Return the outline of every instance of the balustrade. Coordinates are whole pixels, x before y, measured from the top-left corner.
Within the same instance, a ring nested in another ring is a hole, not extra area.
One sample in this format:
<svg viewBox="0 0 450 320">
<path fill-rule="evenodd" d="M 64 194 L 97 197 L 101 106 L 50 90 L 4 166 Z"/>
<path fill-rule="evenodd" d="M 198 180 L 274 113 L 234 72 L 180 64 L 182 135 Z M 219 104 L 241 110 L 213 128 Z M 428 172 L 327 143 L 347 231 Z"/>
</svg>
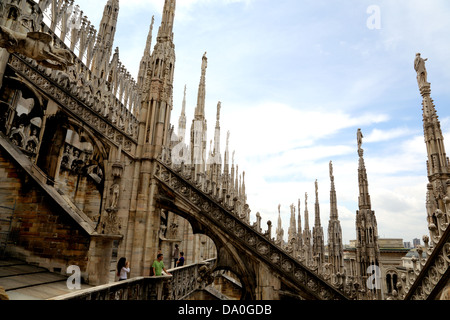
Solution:
<svg viewBox="0 0 450 320">
<path fill-rule="evenodd" d="M 199 271 L 200 267 L 209 266 L 215 263 L 215 259 L 211 259 L 204 262 L 185 266 L 168 270 L 171 274 L 171 276 L 166 275 L 149 277 L 138 277 L 82 290 L 77 290 L 72 293 L 67 294 L 49 299 L 50 300 L 182 300 L 197 290 L 203 289 L 206 284 Z"/>
</svg>

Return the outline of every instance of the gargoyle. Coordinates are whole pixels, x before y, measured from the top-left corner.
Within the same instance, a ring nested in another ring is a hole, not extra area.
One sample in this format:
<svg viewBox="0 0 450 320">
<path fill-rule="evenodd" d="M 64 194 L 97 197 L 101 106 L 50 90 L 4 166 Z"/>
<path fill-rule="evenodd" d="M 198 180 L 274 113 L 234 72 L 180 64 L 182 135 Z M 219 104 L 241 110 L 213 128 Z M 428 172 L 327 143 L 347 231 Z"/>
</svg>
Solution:
<svg viewBox="0 0 450 320">
<path fill-rule="evenodd" d="M 0 26 L 0 46 L 6 49 L 10 53 L 18 53 L 35 60 L 41 65 L 52 69 L 66 71 L 68 66 L 75 64 L 75 55 L 70 51 L 66 49 L 56 48 L 53 44 L 52 36 L 46 33 L 40 32 L 29 32 L 26 34 L 10 30 L 4 26 Z"/>
</svg>

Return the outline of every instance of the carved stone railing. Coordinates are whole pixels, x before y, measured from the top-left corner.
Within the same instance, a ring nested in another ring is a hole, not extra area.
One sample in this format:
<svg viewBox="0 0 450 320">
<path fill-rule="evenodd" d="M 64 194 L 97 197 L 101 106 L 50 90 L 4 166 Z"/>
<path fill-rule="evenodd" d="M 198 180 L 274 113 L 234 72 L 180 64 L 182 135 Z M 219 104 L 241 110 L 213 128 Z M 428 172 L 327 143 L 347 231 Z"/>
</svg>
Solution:
<svg viewBox="0 0 450 320">
<path fill-rule="evenodd" d="M 201 263 L 183 266 L 178 268 L 169 269 L 168 271 L 172 274 L 172 278 L 170 280 L 171 291 L 170 300 L 182 300 L 196 291 L 203 289 L 205 285 L 205 281 L 200 274 L 199 269 L 204 266 L 209 267 L 215 263 L 216 259 L 211 259 Z"/>
<path fill-rule="evenodd" d="M 335 288 L 321 277 L 306 267 L 296 259 L 290 255 L 284 250 L 275 244 L 269 234 L 264 234 L 256 230 L 256 226 L 252 226 L 243 219 L 231 212 L 215 200 L 211 195 L 207 194 L 201 190 L 202 184 L 197 182 L 193 178 L 189 181 L 182 174 L 182 169 L 178 172 L 162 161 L 156 161 L 154 177 L 167 188 L 169 188 L 175 197 L 180 197 L 192 204 L 199 209 L 202 219 L 209 220 L 210 224 L 233 236 L 236 242 L 235 247 L 241 246 L 248 250 L 261 261 L 280 273 L 285 278 L 296 284 L 300 290 L 304 291 L 309 296 L 321 300 L 349 299 L 346 295 Z"/>
<path fill-rule="evenodd" d="M 413 270 L 406 273 L 405 277 L 401 278 L 406 290 L 412 282 L 412 284 L 404 297 L 405 300 L 432 300 L 438 298 L 439 293 L 448 283 L 450 272 L 450 227 L 448 227 L 433 250 L 425 261 L 421 260 L 422 250 L 419 250 L 419 261 L 413 258 Z M 428 251 L 427 247 L 424 251 Z"/>
<path fill-rule="evenodd" d="M 168 270 L 171 276 L 166 275 L 157 277 L 138 277 L 127 280 L 112 283 L 81 290 L 78 290 L 71 293 L 48 299 L 51 300 L 180 300 L 185 298 L 197 290 L 204 288 L 204 282 L 199 271 L 200 268 L 213 264 L 216 259 L 212 259 L 200 263 L 185 266 Z"/>
<path fill-rule="evenodd" d="M 107 284 L 87 289 L 77 290 L 72 293 L 67 294 L 48 299 L 49 300 L 167 300 L 170 293 L 168 290 L 171 276 L 163 276 L 159 277 L 139 277 L 110 284 Z"/>
<path fill-rule="evenodd" d="M 448 283 L 450 275 L 450 227 L 449 223 L 450 219 L 450 198 L 445 197 L 444 201 L 447 209 L 445 213 L 438 209 L 434 211 L 435 220 L 429 220 L 430 237 L 426 235 L 422 238 L 426 246 L 417 248 L 418 258 L 414 257 L 411 259 L 413 266 L 400 274 L 400 278 L 397 284 L 398 292 L 395 292 L 393 299 L 406 300 L 427 300 L 437 299 L 439 293 Z"/>
</svg>

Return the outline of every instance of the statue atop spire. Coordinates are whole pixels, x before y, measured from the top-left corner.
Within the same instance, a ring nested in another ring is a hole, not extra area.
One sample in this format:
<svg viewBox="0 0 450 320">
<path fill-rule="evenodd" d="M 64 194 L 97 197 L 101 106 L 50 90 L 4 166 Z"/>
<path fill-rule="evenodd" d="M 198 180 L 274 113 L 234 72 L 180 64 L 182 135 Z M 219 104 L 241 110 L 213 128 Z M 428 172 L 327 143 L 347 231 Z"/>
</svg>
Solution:
<svg viewBox="0 0 450 320">
<path fill-rule="evenodd" d="M 417 79 L 420 90 L 421 89 L 425 86 L 429 86 L 430 84 L 427 80 L 427 72 L 426 68 L 425 63 L 428 59 L 424 59 L 422 58 L 420 53 L 417 53 L 416 56 L 414 63 L 414 68 L 417 73 Z"/>
<path fill-rule="evenodd" d="M 316 200 L 318 200 L 318 182 L 316 178 L 315 183 L 315 190 Z"/>
<path fill-rule="evenodd" d="M 333 169 L 333 164 L 331 160 L 329 164 L 330 178 L 331 183 L 330 200 L 330 220 L 337 220 L 338 216 L 337 204 L 335 187 Z"/>
<path fill-rule="evenodd" d="M 328 261 L 332 266 L 335 273 L 339 272 L 343 272 L 343 254 L 342 233 L 342 229 L 338 217 L 337 200 L 335 186 L 334 181 L 333 168 L 333 164 L 331 160 L 329 164 L 330 170 L 331 189 L 330 194 L 330 217 L 328 225 Z"/>
<path fill-rule="evenodd" d="M 145 51 L 144 52 L 144 57 L 146 56 L 150 57 L 151 55 L 151 50 L 152 40 L 154 21 L 155 21 L 154 14 L 152 17 L 150 26 L 147 38 Z"/>
<path fill-rule="evenodd" d="M 217 112 L 216 117 L 218 123 L 220 120 L 221 103 L 220 101 L 219 101 L 217 105 Z"/>
<path fill-rule="evenodd" d="M 202 58 L 202 70 L 206 70 L 207 66 L 207 56 L 206 58 L 207 52 L 205 52 Z"/>
<path fill-rule="evenodd" d="M 359 153 L 360 157 L 362 157 L 363 149 L 361 148 L 362 144 L 363 135 L 360 128 L 358 128 L 357 133 L 357 137 L 358 151 L 358 155 Z"/>
<path fill-rule="evenodd" d="M 297 238 L 297 232 L 295 216 L 295 205 L 291 203 L 290 208 L 291 214 L 290 219 L 290 223 L 288 231 L 288 243 L 291 243 L 294 239 L 294 242 Z"/>
<path fill-rule="evenodd" d="M 329 163 L 329 170 L 330 180 L 333 181 L 334 181 L 333 169 L 333 165 L 331 160 Z"/>
</svg>

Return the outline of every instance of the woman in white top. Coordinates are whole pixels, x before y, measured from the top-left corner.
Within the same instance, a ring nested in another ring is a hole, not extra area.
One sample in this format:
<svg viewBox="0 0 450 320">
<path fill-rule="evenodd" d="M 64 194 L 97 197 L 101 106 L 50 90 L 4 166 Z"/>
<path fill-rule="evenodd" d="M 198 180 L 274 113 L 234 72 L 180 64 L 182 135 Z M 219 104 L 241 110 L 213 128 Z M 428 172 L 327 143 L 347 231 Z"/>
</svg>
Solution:
<svg viewBox="0 0 450 320">
<path fill-rule="evenodd" d="M 119 277 L 119 281 L 126 280 L 127 280 L 127 273 L 130 273 L 129 262 L 125 260 L 127 259 L 123 257 L 119 259 L 117 266 L 117 276 Z"/>
</svg>

